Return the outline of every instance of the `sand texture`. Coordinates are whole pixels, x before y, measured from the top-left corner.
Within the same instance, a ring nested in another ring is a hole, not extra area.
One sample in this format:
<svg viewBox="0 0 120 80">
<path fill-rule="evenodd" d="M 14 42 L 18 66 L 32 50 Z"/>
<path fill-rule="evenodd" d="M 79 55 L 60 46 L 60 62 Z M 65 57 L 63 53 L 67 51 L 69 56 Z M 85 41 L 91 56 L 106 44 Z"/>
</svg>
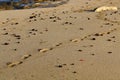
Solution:
<svg viewBox="0 0 120 80">
<path fill-rule="evenodd" d="M 57 7 L 49 8 L 39 8 L 19 10 L 15 10 L 1 11 L 0 14 L 0 80 L 120 80 L 120 9 L 120 5 L 119 0 L 70 0 L 67 4 L 61 5 Z M 95 12 L 96 7 L 97 8 L 101 6 L 116 6 L 118 9 L 118 11 L 104 11 L 99 13 Z"/>
</svg>

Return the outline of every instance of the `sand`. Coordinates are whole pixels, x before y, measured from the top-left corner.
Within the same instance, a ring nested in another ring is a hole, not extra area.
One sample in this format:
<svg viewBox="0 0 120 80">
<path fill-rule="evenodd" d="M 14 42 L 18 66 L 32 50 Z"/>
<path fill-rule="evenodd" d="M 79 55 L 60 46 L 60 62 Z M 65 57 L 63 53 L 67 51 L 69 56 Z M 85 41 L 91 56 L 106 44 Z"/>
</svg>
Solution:
<svg viewBox="0 0 120 80">
<path fill-rule="evenodd" d="M 120 37 L 119 33 L 120 29 L 120 11 L 119 9 L 120 5 L 119 0 L 70 0 L 68 3 L 57 7 L 49 8 L 39 8 L 19 10 L 9 10 L 0 12 L 0 80 L 120 80 L 120 68 L 119 70 L 120 62 Z M 106 11 L 99 13 L 94 12 L 94 9 L 101 6 L 114 6 L 118 7 L 118 11 Z"/>
</svg>

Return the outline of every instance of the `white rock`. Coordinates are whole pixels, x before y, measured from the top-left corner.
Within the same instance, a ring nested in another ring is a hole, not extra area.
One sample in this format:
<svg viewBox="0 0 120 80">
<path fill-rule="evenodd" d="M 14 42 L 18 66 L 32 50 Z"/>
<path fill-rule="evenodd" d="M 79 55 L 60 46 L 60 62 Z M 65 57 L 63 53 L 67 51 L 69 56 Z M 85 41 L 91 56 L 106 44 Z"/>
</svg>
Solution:
<svg viewBox="0 0 120 80">
<path fill-rule="evenodd" d="M 109 11 L 109 10 L 114 11 L 118 11 L 118 8 L 114 6 L 103 6 L 98 8 L 94 11 L 96 12 Z"/>
</svg>

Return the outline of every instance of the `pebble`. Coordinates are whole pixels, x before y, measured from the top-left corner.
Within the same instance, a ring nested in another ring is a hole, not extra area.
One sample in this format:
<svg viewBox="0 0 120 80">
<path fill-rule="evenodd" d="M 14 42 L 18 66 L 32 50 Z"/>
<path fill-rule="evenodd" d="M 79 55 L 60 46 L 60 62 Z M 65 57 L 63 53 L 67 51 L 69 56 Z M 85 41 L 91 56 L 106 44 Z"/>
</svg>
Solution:
<svg viewBox="0 0 120 80">
<path fill-rule="evenodd" d="M 57 65 L 56 67 L 60 68 L 64 67 L 62 65 Z"/>
<path fill-rule="evenodd" d="M 38 49 L 39 52 L 44 53 L 50 50 L 49 48 L 46 48 L 42 49 Z"/>
<path fill-rule="evenodd" d="M 5 64 L 9 67 L 14 67 L 18 65 L 24 63 L 21 61 L 17 61 L 15 62 L 9 62 Z"/>
<path fill-rule="evenodd" d="M 27 54 L 25 55 L 24 55 L 20 58 L 22 59 L 26 59 L 30 57 L 31 56 L 33 56 L 31 54 Z"/>
</svg>

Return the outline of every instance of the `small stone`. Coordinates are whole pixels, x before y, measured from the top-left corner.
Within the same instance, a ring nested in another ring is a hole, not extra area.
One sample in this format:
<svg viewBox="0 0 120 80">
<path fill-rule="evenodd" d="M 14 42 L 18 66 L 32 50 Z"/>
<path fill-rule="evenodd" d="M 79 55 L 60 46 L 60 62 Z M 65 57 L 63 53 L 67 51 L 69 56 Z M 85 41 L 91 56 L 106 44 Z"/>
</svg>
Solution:
<svg viewBox="0 0 120 80">
<path fill-rule="evenodd" d="M 19 42 L 15 42 L 19 44 L 21 42 L 17 41 Z"/>
<path fill-rule="evenodd" d="M 78 72 L 74 71 L 71 73 L 75 73 L 74 74 Z"/>
<path fill-rule="evenodd" d="M 65 66 L 68 64 L 63 64 Z"/>
<path fill-rule="evenodd" d="M 53 22 L 58 22 L 55 20 L 53 20 Z"/>
<path fill-rule="evenodd" d="M 17 25 L 19 23 L 17 22 L 14 24 Z"/>
<path fill-rule="evenodd" d="M 107 39 L 107 41 L 113 41 L 111 39 Z"/>
<path fill-rule="evenodd" d="M 62 45 L 62 43 L 58 43 L 58 44 L 55 45 L 58 46 Z"/>
<path fill-rule="evenodd" d="M 90 45 L 88 46 L 93 47 L 95 45 Z"/>
<path fill-rule="evenodd" d="M 39 52 L 44 53 L 48 51 L 49 50 L 51 50 L 49 48 L 46 48 L 42 49 L 38 49 Z"/>
<path fill-rule="evenodd" d="M 64 67 L 62 65 L 57 65 L 56 67 L 60 68 Z"/>
<path fill-rule="evenodd" d="M 4 33 L 3 35 L 8 35 L 8 33 Z"/>
<path fill-rule="evenodd" d="M 79 28 L 81 30 L 85 30 L 83 28 Z"/>
<path fill-rule="evenodd" d="M 24 63 L 21 61 L 17 61 L 15 62 L 11 62 L 6 66 L 10 67 L 14 67 L 18 65 Z"/>
<path fill-rule="evenodd" d="M 87 19 L 90 20 L 90 18 Z"/>
<path fill-rule="evenodd" d="M 100 36 L 99 33 L 95 33 L 97 34 L 94 34 L 94 36 Z"/>
<path fill-rule="evenodd" d="M 7 62 L 6 65 L 8 65 L 12 63 L 13 62 Z"/>
<path fill-rule="evenodd" d="M 15 51 L 17 51 L 17 49 L 12 49 Z"/>
<path fill-rule="evenodd" d="M 30 16 L 29 19 L 36 18 L 36 16 Z"/>
<path fill-rule="evenodd" d="M 37 19 L 34 19 L 34 21 L 37 21 Z"/>
<path fill-rule="evenodd" d="M 110 37 L 113 38 L 115 38 L 115 36 Z"/>
<path fill-rule="evenodd" d="M 76 65 L 73 63 L 69 64 L 72 65 Z"/>
<path fill-rule="evenodd" d="M 107 34 L 110 34 L 110 32 L 107 32 Z"/>
<path fill-rule="evenodd" d="M 81 61 L 85 61 L 82 59 L 78 60 Z"/>
<path fill-rule="evenodd" d="M 93 56 L 96 54 L 91 54 Z"/>
<path fill-rule="evenodd" d="M 70 22 L 65 22 L 65 24 L 68 24 Z"/>
<path fill-rule="evenodd" d="M 27 54 L 25 55 L 24 55 L 20 58 L 22 59 L 26 59 L 30 57 L 31 56 L 33 56 L 31 54 Z"/>
<path fill-rule="evenodd" d="M 69 41 L 73 42 L 79 42 L 81 40 L 77 39 L 73 39 Z"/>
<path fill-rule="evenodd" d="M 108 54 L 111 54 L 113 52 L 108 52 Z"/>
<path fill-rule="evenodd" d="M 9 43 L 5 43 L 2 45 L 9 45 Z"/>
<path fill-rule="evenodd" d="M 5 24 L 5 22 L 2 22 L 2 24 Z"/>
<path fill-rule="evenodd" d="M 82 50 L 80 49 L 77 51 L 82 52 Z"/>
<path fill-rule="evenodd" d="M 96 40 L 96 38 L 91 38 L 91 40 Z"/>
<path fill-rule="evenodd" d="M 19 37 L 15 38 L 18 39 L 22 39 Z"/>
</svg>

